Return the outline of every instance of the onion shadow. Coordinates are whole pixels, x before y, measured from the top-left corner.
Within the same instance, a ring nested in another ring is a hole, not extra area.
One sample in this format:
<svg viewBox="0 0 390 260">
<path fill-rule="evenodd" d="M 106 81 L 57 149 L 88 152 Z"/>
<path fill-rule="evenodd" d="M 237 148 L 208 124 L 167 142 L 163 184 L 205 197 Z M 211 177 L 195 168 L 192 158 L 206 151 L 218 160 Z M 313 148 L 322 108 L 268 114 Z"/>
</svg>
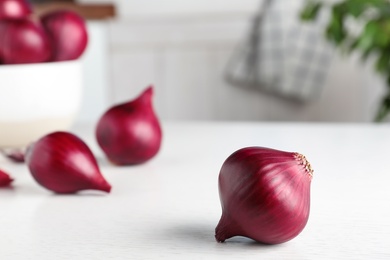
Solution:
<svg viewBox="0 0 390 260">
<path fill-rule="evenodd" d="M 185 243 L 193 245 L 194 243 L 199 244 L 205 244 L 210 245 L 210 243 L 214 243 L 217 248 L 247 248 L 260 249 L 258 248 L 269 249 L 283 247 L 283 244 L 274 245 L 264 244 L 255 241 L 249 238 L 244 237 L 240 236 L 233 237 L 229 239 L 222 243 L 215 240 L 215 226 L 198 223 L 191 223 L 187 225 L 170 226 L 172 227 L 164 230 L 164 235 L 174 237 L 182 243 Z"/>
</svg>

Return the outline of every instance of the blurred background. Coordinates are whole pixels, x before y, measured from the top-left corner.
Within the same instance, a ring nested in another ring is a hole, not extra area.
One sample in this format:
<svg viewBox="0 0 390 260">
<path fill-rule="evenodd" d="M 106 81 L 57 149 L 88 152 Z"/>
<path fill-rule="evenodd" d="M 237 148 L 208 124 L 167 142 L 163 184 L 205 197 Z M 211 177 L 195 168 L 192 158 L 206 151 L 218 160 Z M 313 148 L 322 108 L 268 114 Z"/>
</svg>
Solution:
<svg viewBox="0 0 390 260">
<path fill-rule="evenodd" d="M 294 41 L 301 25 L 297 6 L 305 1 L 301 0 L 288 1 L 297 4 L 294 8 L 281 4 L 276 10 L 268 9 L 263 14 L 269 25 L 269 33 L 262 33 L 254 38 L 254 32 L 258 30 L 259 16 L 264 1 L 258 0 L 163 0 L 81 0 L 71 1 L 33 1 L 40 9 L 52 8 L 52 5 L 70 4 L 87 18 L 90 41 L 88 48 L 83 57 L 84 79 L 84 92 L 82 106 L 77 122 L 89 122 L 94 123 L 106 108 L 115 103 L 125 101 L 135 97 L 149 84 L 155 84 L 155 107 L 160 118 L 166 121 L 214 120 L 265 121 L 320 121 L 343 122 L 372 122 L 385 89 L 384 83 L 369 66 L 364 66 L 358 57 L 343 55 L 331 48 L 327 50 L 326 62 L 317 68 L 318 78 L 314 77 L 305 90 L 315 89 L 316 93 L 315 97 L 301 100 L 283 94 L 285 86 L 276 81 L 270 83 L 280 87 L 279 96 L 255 87 L 243 87 L 233 83 L 226 79 L 232 71 L 229 66 L 251 57 L 255 48 L 248 47 L 247 43 L 258 45 L 260 40 L 266 42 L 269 37 L 274 37 L 275 42 L 270 43 L 274 57 L 268 57 L 274 69 L 264 73 L 278 76 L 283 75 L 284 80 L 288 79 L 295 59 L 299 63 L 306 63 L 305 57 L 296 56 L 291 46 L 299 45 L 300 51 L 312 60 L 312 52 L 305 52 L 314 46 L 326 46 L 325 39 L 313 39 L 313 35 L 300 39 L 300 44 Z M 321 28 L 311 27 L 318 34 Z M 288 2 L 284 0 L 274 0 L 279 3 Z M 277 22 L 278 30 L 271 24 Z"/>
</svg>

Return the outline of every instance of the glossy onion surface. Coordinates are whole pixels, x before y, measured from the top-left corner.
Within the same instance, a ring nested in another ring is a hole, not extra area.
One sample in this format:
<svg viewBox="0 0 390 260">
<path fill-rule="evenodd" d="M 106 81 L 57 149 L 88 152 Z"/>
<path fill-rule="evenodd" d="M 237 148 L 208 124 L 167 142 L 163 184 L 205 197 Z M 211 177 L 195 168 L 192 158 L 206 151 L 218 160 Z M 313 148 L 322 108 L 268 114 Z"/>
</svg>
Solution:
<svg viewBox="0 0 390 260">
<path fill-rule="evenodd" d="M 150 86 L 136 99 L 126 103 L 117 105 L 111 108 L 102 116 L 97 125 L 96 132 L 96 136 L 98 143 L 111 162 L 118 165 L 131 165 L 143 163 L 154 157 L 158 152 L 160 148 L 162 139 L 162 133 L 159 121 L 155 113 L 152 105 L 153 87 Z"/>
<path fill-rule="evenodd" d="M 0 59 L 3 64 L 15 64 L 38 63 L 45 62 L 49 60 L 52 53 L 52 48 L 48 37 L 40 24 L 26 18 L 25 20 L 14 20 L 0 21 Z"/>
<path fill-rule="evenodd" d="M 310 186 L 313 172 L 310 165 L 304 156 L 300 154 L 259 147 L 248 147 L 237 151 L 227 158 L 221 169 L 219 177 L 219 190 L 222 209 L 222 217 L 216 229 L 216 240 L 222 242 L 234 236 L 244 236 L 265 244 L 277 244 L 285 242 L 297 236 L 304 228 L 309 218 L 310 204 Z"/>
<path fill-rule="evenodd" d="M 53 54 L 51 58 L 52 61 L 62 61 L 78 59 L 84 52 L 88 43 L 88 33 L 84 19 L 76 13 L 71 11 L 54 11 L 56 12 L 49 13 L 42 17 L 41 21 L 52 42 L 53 50 Z"/>
<path fill-rule="evenodd" d="M 4 171 L 0 169 L 0 187 L 6 187 L 10 185 L 13 181 L 13 180 L 9 175 L 9 174 Z"/>
<path fill-rule="evenodd" d="M 31 7 L 28 0 L 0 0 L 0 20 L 7 20 L 22 19 L 28 17 L 31 13 L 32 12 Z"/>
<path fill-rule="evenodd" d="M 111 188 L 110 184 L 105 180 L 100 171 L 96 160 L 88 146 L 79 138 L 71 133 L 63 132 L 54 132 L 43 137 L 35 143 L 27 150 L 26 157 L 26 161 L 29 169 L 33 177 L 39 184 L 48 189 L 57 193 L 75 193 L 84 190 L 98 190 L 106 192 L 110 192 Z"/>
</svg>

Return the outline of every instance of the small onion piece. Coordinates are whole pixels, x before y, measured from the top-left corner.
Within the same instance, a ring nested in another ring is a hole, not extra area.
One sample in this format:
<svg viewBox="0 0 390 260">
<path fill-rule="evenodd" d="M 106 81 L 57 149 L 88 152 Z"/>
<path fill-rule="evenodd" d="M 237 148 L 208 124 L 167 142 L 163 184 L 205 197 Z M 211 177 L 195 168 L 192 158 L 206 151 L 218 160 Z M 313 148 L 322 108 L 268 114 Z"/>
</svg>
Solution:
<svg viewBox="0 0 390 260">
<path fill-rule="evenodd" d="M 1 153 L 7 158 L 13 162 L 18 163 L 24 163 L 25 161 L 25 154 L 24 149 L 10 148 L 12 149 L 0 149 L 0 153 Z"/>
<path fill-rule="evenodd" d="M 31 20 L 26 19 L 24 20 L 16 20 L 0 21 L 0 58 L 4 64 L 14 64 L 37 63 L 48 61 L 51 55 L 51 47 L 49 39 L 46 34 L 41 25 Z"/>
<path fill-rule="evenodd" d="M 88 146 L 79 138 L 71 133 L 63 132 L 54 132 L 43 137 L 29 147 L 26 153 L 26 161 L 29 169 L 34 179 L 42 186 L 56 193 L 75 193 L 84 190 L 98 190 L 106 192 L 110 192 L 111 186 L 104 178 L 101 173 L 95 158 Z"/>
<path fill-rule="evenodd" d="M 52 43 L 54 47 L 53 55 L 51 59 L 53 61 L 60 61 L 73 60 L 77 59 L 82 55 L 86 48 L 88 43 L 88 35 L 86 25 L 84 19 L 76 13 L 71 11 L 54 11 L 56 12 L 49 13 L 45 15 L 41 18 L 42 23 L 45 29 L 50 36 Z"/>
<path fill-rule="evenodd" d="M 290 240 L 297 236 L 305 227 L 309 217 L 310 205 L 310 186 L 313 172 L 310 165 L 304 156 L 300 154 L 259 147 L 248 147 L 237 151 L 227 158 L 221 169 L 219 177 L 219 190 L 222 209 L 222 217 L 216 228 L 215 238 L 219 243 L 234 236 L 244 236 L 265 244 L 279 244 Z"/>
<path fill-rule="evenodd" d="M 9 174 L 4 171 L 0 169 L 0 187 L 6 187 L 10 186 L 10 185 L 13 181 L 13 180 L 9 175 Z"/>
<path fill-rule="evenodd" d="M 30 15 L 32 11 L 31 6 L 27 0 L 0 0 L 0 20 L 7 20 L 22 19 L 26 18 Z"/>
</svg>

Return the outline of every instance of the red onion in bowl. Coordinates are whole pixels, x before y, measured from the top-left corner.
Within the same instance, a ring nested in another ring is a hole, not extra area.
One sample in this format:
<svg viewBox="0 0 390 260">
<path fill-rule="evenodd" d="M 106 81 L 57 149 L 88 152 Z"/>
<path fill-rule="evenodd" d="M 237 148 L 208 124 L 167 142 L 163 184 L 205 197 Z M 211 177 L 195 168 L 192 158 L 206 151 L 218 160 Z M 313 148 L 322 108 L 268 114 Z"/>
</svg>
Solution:
<svg viewBox="0 0 390 260">
<path fill-rule="evenodd" d="M 3 64 L 3 51 L 1 47 L 2 39 L 6 38 L 5 37 L 5 35 L 6 23 L 2 23 L 0 20 L 0 64 Z"/>
<path fill-rule="evenodd" d="M 75 193 L 84 190 L 98 190 L 106 192 L 110 192 L 111 186 L 103 177 L 99 169 L 96 159 L 87 145 L 79 138 L 71 133 L 63 132 L 54 132 L 43 137 L 29 147 L 26 153 L 26 162 L 31 173 L 35 180 L 42 186 L 57 193 Z"/>
<path fill-rule="evenodd" d="M 13 181 L 13 180 L 9 175 L 9 174 L 0 169 L 0 187 L 6 187 L 10 185 Z"/>
<path fill-rule="evenodd" d="M 24 0 L 0 0 L 0 20 L 8 20 L 19 19 L 23 19 L 27 17 L 31 14 L 31 6 L 28 1 Z"/>
<path fill-rule="evenodd" d="M 88 35 L 87 30 L 84 19 L 74 12 L 70 11 L 57 11 L 44 15 L 41 19 L 42 23 L 50 37 L 54 48 L 53 56 L 50 60 L 57 61 L 74 60 L 79 58 L 82 55 L 86 48 L 88 43 Z"/>
<path fill-rule="evenodd" d="M 297 236 L 304 228 L 308 220 L 310 208 L 310 186 L 313 172 L 310 165 L 304 156 L 300 154 L 259 147 L 248 147 L 237 151 L 227 158 L 221 169 L 219 177 L 219 190 L 222 209 L 222 217 L 216 229 L 215 237 L 218 242 L 222 242 L 234 236 L 244 236 L 265 244 L 279 244 L 290 240 Z"/>
<path fill-rule="evenodd" d="M 158 152 L 160 148 L 162 137 L 162 133 L 159 121 L 153 109 L 152 102 L 153 88 L 151 85 L 136 99 L 126 103 L 117 105 L 106 111 L 97 124 L 96 133 L 97 142 L 111 162 L 118 165 L 131 165 L 143 163 L 154 157 Z"/>
<path fill-rule="evenodd" d="M 4 64 L 13 64 L 36 63 L 44 62 L 48 61 L 51 55 L 51 47 L 49 39 L 46 34 L 41 25 L 30 20 L 15 20 L 11 21 L 0 21 L 0 57 Z"/>
</svg>

